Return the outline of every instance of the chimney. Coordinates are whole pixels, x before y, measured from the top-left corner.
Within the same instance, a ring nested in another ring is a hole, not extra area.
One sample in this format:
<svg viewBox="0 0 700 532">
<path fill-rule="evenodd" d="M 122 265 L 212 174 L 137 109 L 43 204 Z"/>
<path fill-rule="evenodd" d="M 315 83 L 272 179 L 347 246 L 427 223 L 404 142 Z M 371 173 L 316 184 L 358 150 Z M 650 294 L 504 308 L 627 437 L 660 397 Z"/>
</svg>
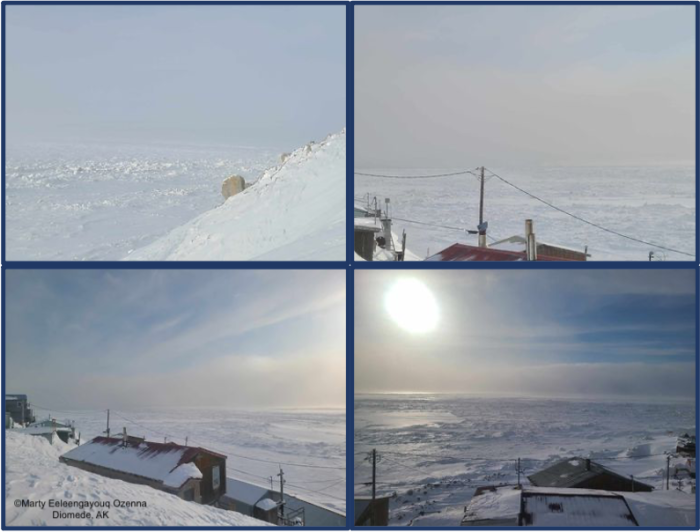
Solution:
<svg viewBox="0 0 700 532">
<path fill-rule="evenodd" d="M 125 448 L 127 445 L 127 438 L 128 440 L 127 434 L 127 430 L 125 426 L 123 429 L 123 440 L 122 444 Z"/>
<path fill-rule="evenodd" d="M 533 221 L 530 219 L 526 219 L 525 224 L 526 252 L 526 261 L 537 261 L 537 249 L 536 238 L 535 238 Z"/>
<path fill-rule="evenodd" d="M 394 250 L 392 232 L 392 224 L 391 219 L 389 215 L 389 207 L 390 199 L 385 197 L 385 211 L 384 216 L 381 220 L 382 228 L 382 234 L 385 241 L 384 248 L 392 251 Z"/>
</svg>

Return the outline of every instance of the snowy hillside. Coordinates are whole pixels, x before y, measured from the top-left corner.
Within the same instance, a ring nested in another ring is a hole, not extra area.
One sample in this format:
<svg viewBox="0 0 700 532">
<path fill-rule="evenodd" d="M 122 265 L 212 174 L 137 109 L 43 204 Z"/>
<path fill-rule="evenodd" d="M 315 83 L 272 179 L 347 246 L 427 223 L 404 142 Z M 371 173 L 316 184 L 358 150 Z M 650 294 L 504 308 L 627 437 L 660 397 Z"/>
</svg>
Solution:
<svg viewBox="0 0 700 532">
<path fill-rule="evenodd" d="M 522 398 L 501 398 L 435 394 L 356 394 L 355 399 L 355 494 L 366 497 L 371 491 L 371 463 L 364 458 L 375 448 L 382 458 L 377 467 L 378 495 L 390 495 L 390 526 L 459 526 L 466 506 L 479 486 L 513 485 L 517 482 L 516 459 L 521 458 L 522 483 L 529 485 L 527 477 L 563 459 L 574 456 L 585 456 L 621 474 L 654 487 L 656 491 L 646 494 L 632 494 L 629 501 L 637 518 L 649 526 L 688 526 L 695 518 L 694 480 L 683 474 L 671 474 L 670 491 L 666 491 L 665 479 L 667 454 L 675 450 L 677 435 L 695 432 L 695 411 L 692 403 L 658 403 Z M 684 465 L 684 457 L 672 457 L 671 468 Z"/>
<path fill-rule="evenodd" d="M 59 463 L 59 456 L 73 447 L 58 441 L 52 445 L 43 438 L 6 431 L 6 478 L 5 525 L 12 526 L 149 526 L 270 526 L 269 524 L 234 512 L 222 510 L 185 501 L 177 497 L 155 489 L 107 478 Z M 63 512 L 90 512 L 93 516 L 88 519 L 53 518 L 54 509 Z M 50 500 L 79 504 L 94 503 L 94 508 L 49 508 L 48 504 Z M 46 508 L 16 508 L 14 502 L 18 499 L 47 502 Z M 145 501 L 148 507 L 117 507 L 116 501 Z M 108 510 L 108 518 L 96 520 L 96 513 L 101 510 Z M 108 502 L 112 507 L 106 508 L 102 505 Z"/>
<path fill-rule="evenodd" d="M 317 144 L 311 144 L 297 150 L 278 166 L 268 169 L 262 177 L 249 188 L 225 201 L 223 205 L 199 216 L 149 245 L 130 254 L 127 260 L 345 260 L 345 129 Z"/>
<path fill-rule="evenodd" d="M 281 148 L 260 148 L 225 145 L 194 145 L 167 144 L 149 145 L 84 143 L 44 144 L 7 146 L 6 177 L 6 237 L 8 260 L 122 260 L 132 250 L 141 248 L 197 216 L 221 204 L 221 184 L 224 177 L 236 173 L 252 183 L 278 159 Z"/>
</svg>

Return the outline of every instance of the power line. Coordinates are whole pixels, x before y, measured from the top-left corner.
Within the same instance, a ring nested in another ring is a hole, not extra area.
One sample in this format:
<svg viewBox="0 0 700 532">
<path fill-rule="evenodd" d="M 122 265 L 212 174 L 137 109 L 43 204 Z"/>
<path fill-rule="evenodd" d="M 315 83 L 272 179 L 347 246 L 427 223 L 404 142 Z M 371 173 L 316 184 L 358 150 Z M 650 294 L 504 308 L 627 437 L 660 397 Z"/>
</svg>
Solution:
<svg viewBox="0 0 700 532">
<path fill-rule="evenodd" d="M 689 253 L 653 243 L 621 233 L 585 219 L 579 216 L 569 212 L 527 191 L 507 180 L 489 169 L 489 171 L 493 176 L 510 186 L 536 200 L 560 212 L 586 224 L 590 225 L 599 229 L 626 239 L 668 251 L 692 257 L 696 257 Z"/>
<path fill-rule="evenodd" d="M 277 460 L 270 460 L 242 455 L 228 451 L 222 451 L 215 448 L 208 444 L 190 438 L 189 441 L 202 445 L 216 452 L 227 455 L 258 462 L 267 463 L 275 465 L 281 465 L 293 467 L 302 467 L 316 469 L 345 470 L 345 467 L 327 466 L 322 465 L 288 462 L 284 462 Z M 152 429 L 149 427 L 133 420 L 127 418 L 117 412 L 112 411 L 112 413 L 131 423 L 138 425 L 151 431 L 170 438 L 174 438 L 173 435 Z"/>
<path fill-rule="evenodd" d="M 372 177 L 389 178 L 401 179 L 436 178 L 445 177 L 468 174 L 476 175 L 473 171 L 469 170 L 464 170 L 458 172 L 438 174 L 424 175 L 412 175 L 414 176 L 398 175 L 376 174 L 370 173 L 354 172 L 355 175 Z"/>
<path fill-rule="evenodd" d="M 402 218 L 392 217 L 392 219 L 409 223 L 440 228 L 464 232 L 471 234 L 477 234 L 477 231 L 453 226 L 449 226 L 413 220 L 407 219 Z"/>
</svg>

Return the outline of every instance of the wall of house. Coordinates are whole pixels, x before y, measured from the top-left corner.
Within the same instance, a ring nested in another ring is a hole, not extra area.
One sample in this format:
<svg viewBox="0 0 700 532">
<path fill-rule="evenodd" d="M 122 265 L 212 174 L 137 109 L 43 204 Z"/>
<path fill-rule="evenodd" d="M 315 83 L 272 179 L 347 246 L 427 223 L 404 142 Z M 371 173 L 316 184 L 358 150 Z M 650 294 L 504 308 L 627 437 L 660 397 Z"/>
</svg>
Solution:
<svg viewBox="0 0 700 532">
<path fill-rule="evenodd" d="M 205 453 L 201 453 L 195 458 L 194 463 L 202 473 L 203 477 L 200 485 L 202 504 L 209 504 L 217 500 L 226 493 L 226 459 Z M 219 476 L 220 480 L 218 488 L 213 488 L 213 470 L 215 466 L 219 466 Z"/>
</svg>

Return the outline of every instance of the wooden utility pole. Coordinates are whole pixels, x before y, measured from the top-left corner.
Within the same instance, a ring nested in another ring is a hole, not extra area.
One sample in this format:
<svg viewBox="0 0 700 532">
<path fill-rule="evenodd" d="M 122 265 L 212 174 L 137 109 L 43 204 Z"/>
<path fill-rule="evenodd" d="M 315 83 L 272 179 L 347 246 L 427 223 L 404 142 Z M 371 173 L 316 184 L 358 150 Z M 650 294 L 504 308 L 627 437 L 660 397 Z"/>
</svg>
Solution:
<svg viewBox="0 0 700 532">
<path fill-rule="evenodd" d="M 517 458 L 517 463 L 516 467 L 517 471 L 517 479 L 518 477 L 517 483 L 519 489 L 521 486 L 520 477 L 521 471 L 520 462 L 520 458 Z"/>
<path fill-rule="evenodd" d="M 480 196 L 479 211 L 478 242 L 479 247 L 486 247 L 486 230 L 484 226 L 484 219 L 483 215 L 484 207 L 484 190 L 485 186 L 484 171 L 483 165 L 480 169 Z"/>
<path fill-rule="evenodd" d="M 106 432 L 108 439 L 110 436 L 110 411 L 108 408 L 107 413 L 107 425 Z"/>
<path fill-rule="evenodd" d="M 667 456 L 667 463 L 666 482 L 666 489 L 669 490 L 670 488 L 670 456 L 671 455 Z"/>
<path fill-rule="evenodd" d="M 372 452 L 372 500 L 374 501 L 376 497 L 376 449 L 373 449 Z"/>
<path fill-rule="evenodd" d="M 285 482 L 284 477 L 284 473 L 280 465 L 280 472 L 277 476 L 281 477 L 280 478 L 280 495 L 281 499 L 280 504 L 280 515 L 283 519 L 284 517 L 284 507 L 285 503 L 284 498 L 284 486 Z"/>
</svg>

